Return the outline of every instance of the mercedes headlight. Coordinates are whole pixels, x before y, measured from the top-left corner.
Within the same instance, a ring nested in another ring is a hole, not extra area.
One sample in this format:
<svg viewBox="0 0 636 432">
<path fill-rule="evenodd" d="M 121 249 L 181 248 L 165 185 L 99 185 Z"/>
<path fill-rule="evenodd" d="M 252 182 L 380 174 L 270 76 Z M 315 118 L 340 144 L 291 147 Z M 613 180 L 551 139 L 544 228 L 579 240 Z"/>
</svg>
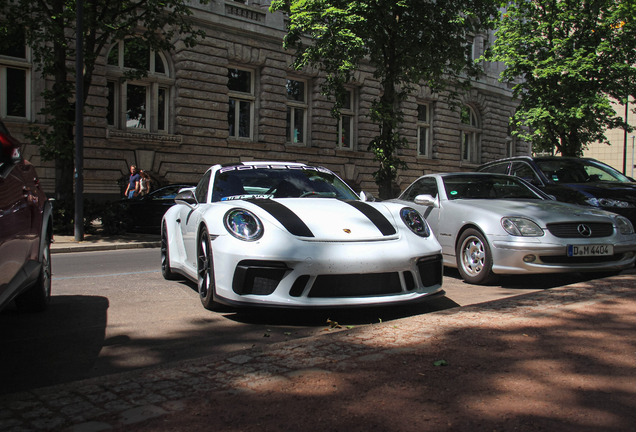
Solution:
<svg viewBox="0 0 636 432">
<path fill-rule="evenodd" d="M 523 236 L 534 237 L 543 236 L 544 234 L 543 230 L 534 222 L 528 219 L 520 217 L 503 217 L 501 221 L 502 226 L 507 233 L 513 236 Z"/>
<path fill-rule="evenodd" d="M 229 233 L 240 240 L 249 241 L 254 241 L 260 239 L 262 236 L 264 231 L 263 226 L 259 218 L 248 210 L 235 208 L 227 212 L 224 218 L 224 224 Z"/>
<path fill-rule="evenodd" d="M 419 212 L 412 208 L 404 208 L 400 210 L 400 216 L 405 225 L 409 228 L 412 232 L 421 237 L 430 237 L 430 229 L 427 223 L 424 219 Z"/>
<path fill-rule="evenodd" d="M 626 218 L 622 216 L 616 216 L 615 218 L 617 227 L 620 233 L 624 235 L 634 234 L 634 228 L 631 222 Z"/>
<path fill-rule="evenodd" d="M 620 208 L 633 208 L 634 206 L 633 204 L 628 202 L 607 198 L 588 198 L 584 201 L 589 205 L 597 207 L 613 208 L 611 207 Z"/>
</svg>

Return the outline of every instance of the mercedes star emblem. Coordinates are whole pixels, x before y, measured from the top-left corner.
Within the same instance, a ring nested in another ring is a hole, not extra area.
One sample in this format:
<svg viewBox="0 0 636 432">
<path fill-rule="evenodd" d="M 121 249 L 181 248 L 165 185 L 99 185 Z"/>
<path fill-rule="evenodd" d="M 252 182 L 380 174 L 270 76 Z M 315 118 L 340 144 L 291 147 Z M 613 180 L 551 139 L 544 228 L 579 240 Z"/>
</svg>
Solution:
<svg viewBox="0 0 636 432">
<path fill-rule="evenodd" d="M 578 232 L 584 237 L 590 237 L 592 233 L 591 229 L 587 225 L 583 224 L 579 224 L 577 228 Z"/>
</svg>

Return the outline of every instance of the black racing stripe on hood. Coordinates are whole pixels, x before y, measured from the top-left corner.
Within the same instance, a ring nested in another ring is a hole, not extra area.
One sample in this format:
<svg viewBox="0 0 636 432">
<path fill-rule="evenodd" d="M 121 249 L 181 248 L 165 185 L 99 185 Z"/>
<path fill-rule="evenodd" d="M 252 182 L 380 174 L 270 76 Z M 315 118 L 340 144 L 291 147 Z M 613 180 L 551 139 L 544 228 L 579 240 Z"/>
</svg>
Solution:
<svg viewBox="0 0 636 432">
<path fill-rule="evenodd" d="M 387 236 L 396 234 L 395 228 L 385 216 L 379 211 L 375 208 L 366 203 L 361 201 L 349 200 L 344 200 L 344 202 L 350 205 L 358 210 L 366 216 L 380 231 L 384 236 Z"/>
<path fill-rule="evenodd" d="M 314 237 L 314 235 L 304 222 L 290 209 L 278 202 L 270 199 L 252 199 L 246 201 L 258 206 L 270 214 L 282 224 L 291 234 L 302 237 Z"/>
</svg>

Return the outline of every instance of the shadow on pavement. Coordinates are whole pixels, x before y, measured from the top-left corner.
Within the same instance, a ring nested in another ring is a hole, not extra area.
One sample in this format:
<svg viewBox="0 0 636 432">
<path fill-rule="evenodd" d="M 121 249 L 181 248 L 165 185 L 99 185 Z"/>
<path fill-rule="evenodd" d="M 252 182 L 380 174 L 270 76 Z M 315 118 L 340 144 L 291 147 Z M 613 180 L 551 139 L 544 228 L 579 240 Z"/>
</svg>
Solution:
<svg viewBox="0 0 636 432">
<path fill-rule="evenodd" d="M 6 394 L 26 389 L 53 385 L 69 381 L 69 376 L 74 380 L 89 377 L 94 364 L 104 344 L 105 333 L 109 303 L 107 298 L 99 296 L 53 296 L 48 310 L 42 313 L 22 313 L 13 308 L 4 309 L 0 315 L 0 344 L 2 351 L 0 369 L 0 394 Z"/>
</svg>

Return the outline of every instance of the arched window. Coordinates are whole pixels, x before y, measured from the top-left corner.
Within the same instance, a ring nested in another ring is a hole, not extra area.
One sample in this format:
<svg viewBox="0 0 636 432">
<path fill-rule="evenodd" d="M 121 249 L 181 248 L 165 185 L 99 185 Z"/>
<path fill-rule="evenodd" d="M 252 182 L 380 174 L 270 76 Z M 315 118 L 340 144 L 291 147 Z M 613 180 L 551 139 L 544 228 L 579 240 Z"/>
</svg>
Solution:
<svg viewBox="0 0 636 432">
<path fill-rule="evenodd" d="M 461 145 L 461 160 L 466 162 L 475 163 L 480 163 L 480 148 L 481 126 L 478 118 L 473 108 L 467 105 L 463 105 L 461 111 L 460 117 Z"/>
<path fill-rule="evenodd" d="M 107 61 L 108 111 L 107 115 L 108 125 L 120 129 L 131 129 L 159 133 L 167 133 L 169 126 L 169 103 L 170 89 L 174 82 L 169 75 L 169 70 L 166 58 L 162 53 L 150 50 L 140 39 L 128 39 L 114 44 L 108 55 Z M 124 74 L 134 70 L 141 70 L 146 71 L 147 77 L 137 77 L 123 81 Z"/>
<path fill-rule="evenodd" d="M 30 118 L 31 82 L 31 70 L 30 51 L 26 46 L 24 32 L 20 32 L 11 38 L 11 45 L 0 51 L 0 117 L 7 118 Z"/>
</svg>

